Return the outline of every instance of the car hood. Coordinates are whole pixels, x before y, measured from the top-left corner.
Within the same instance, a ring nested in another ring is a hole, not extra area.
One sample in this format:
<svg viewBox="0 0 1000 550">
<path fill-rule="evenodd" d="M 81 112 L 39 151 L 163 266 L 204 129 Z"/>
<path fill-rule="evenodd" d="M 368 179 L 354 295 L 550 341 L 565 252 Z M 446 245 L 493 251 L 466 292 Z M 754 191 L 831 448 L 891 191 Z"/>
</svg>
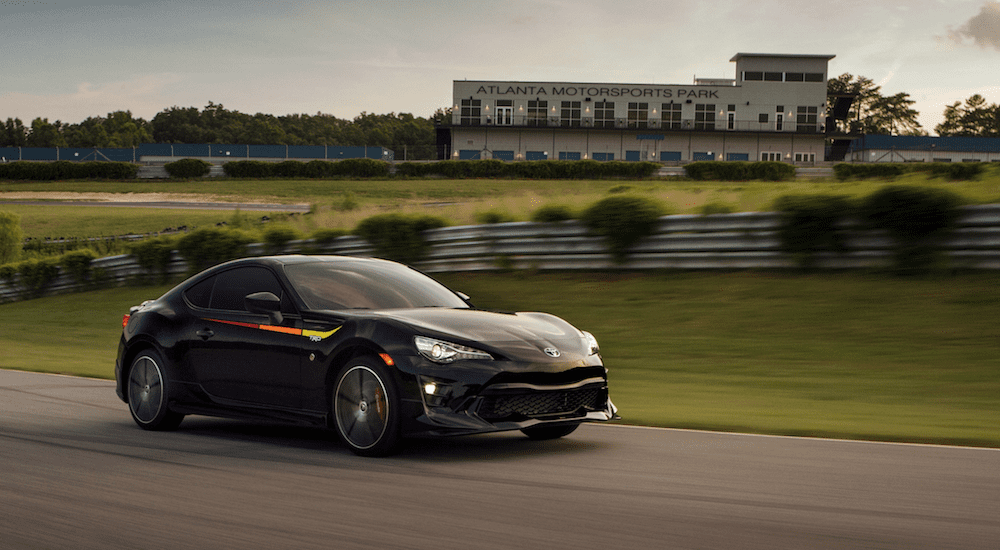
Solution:
<svg viewBox="0 0 1000 550">
<path fill-rule="evenodd" d="M 424 335 L 454 341 L 503 355 L 510 359 L 536 362 L 543 361 L 571 361 L 581 359 L 589 354 L 586 343 L 580 331 L 562 319 L 550 314 L 529 312 L 507 313 L 470 309 L 421 308 L 380 312 L 374 314 L 380 317 L 388 318 L 408 325 L 415 331 Z"/>
</svg>

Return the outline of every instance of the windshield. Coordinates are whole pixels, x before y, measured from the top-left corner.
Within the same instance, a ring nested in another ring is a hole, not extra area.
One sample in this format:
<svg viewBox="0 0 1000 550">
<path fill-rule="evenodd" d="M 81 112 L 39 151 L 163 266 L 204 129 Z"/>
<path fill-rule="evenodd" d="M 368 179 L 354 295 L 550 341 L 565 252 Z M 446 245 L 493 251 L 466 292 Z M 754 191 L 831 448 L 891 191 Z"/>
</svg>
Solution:
<svg viewBox="0 0 1000 550">
<path fill-rule="evenodd" d="M 375 310 L 429 307 L 468 308 L 468 304 L 449 289 L 431 278 L 401 264 L 390 262 L 356 261 L 321 262 L 285 265 L 285 274 L 309 309 L 370 309 Z"/>
</svg>

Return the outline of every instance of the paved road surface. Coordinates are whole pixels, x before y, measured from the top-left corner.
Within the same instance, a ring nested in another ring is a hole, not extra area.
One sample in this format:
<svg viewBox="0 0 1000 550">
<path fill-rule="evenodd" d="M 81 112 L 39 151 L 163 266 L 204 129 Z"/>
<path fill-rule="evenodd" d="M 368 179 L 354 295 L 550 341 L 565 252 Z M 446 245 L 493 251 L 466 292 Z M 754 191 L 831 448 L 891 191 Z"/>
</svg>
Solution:
<svg viewBox="0 0 1000 550">
<path fill-rule="evenodd" d="M 175 433 L 150 433 L 138 429 L 114 394 L 112 382 L 0 370 L 0 548 L 171 548 L 386 548 L 791 549 L 1000 548 L 1000 451 L 753 436 L 611 426 L 585 426 L 564 440 L 534 443 L 513 433 L 417 442 L 395 458 L 359 459 L 321 430 L 189 417 Z"/>
</svg>

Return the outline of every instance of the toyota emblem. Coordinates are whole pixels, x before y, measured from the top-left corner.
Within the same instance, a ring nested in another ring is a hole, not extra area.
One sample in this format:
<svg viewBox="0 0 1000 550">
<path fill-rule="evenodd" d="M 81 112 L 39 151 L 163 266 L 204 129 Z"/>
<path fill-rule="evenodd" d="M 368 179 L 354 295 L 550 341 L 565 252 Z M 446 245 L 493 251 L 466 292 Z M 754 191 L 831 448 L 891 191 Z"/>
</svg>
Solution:
<svg viewBox="0 0 1000 550">
<path fill-rule="evenodd" d="M 543 349 L 544 353 L 545 353 L 551 357 L 556 358 L 560 357 L 561 353 L 558 349 L 553 347 Z"/>
</svg>

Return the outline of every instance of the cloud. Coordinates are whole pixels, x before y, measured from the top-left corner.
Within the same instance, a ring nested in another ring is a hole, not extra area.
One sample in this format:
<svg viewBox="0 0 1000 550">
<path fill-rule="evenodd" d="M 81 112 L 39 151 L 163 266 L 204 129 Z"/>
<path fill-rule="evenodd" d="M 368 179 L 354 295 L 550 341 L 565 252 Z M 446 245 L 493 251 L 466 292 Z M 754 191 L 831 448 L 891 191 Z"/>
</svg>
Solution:
<svg viewBox="0 0 1000 550">
<path fill-rule="evenodd" d="M 38 117 L 77 123 L 87 116 L 102 116 L 118 110 L 129 110 L 136 116 L 148 119 L 161 110 L 171 105 L 169 89 L 181 82 L 182 78 L 175 74 L 144 75 L 133 80 L 94 84 L 87 82 L 79 83 L 73 92 L 62 94 L 37 94 L 16 92 L 0 93 L 0 104 L 4 105 L 4 117 L 19 118 L 26 123 Z M 80 113 L 87 113 L 82 118 Z"/>
<path fill-rule="evenodd" d="M 948 37 L 955 42 L 963 44 L 968 40 L 983 48 L 989 47 L 1000 50 L 1000 2 L 991 1 L 983 5 L 979 13 L 957 29 L 949 29 Z"/>
</svg>

